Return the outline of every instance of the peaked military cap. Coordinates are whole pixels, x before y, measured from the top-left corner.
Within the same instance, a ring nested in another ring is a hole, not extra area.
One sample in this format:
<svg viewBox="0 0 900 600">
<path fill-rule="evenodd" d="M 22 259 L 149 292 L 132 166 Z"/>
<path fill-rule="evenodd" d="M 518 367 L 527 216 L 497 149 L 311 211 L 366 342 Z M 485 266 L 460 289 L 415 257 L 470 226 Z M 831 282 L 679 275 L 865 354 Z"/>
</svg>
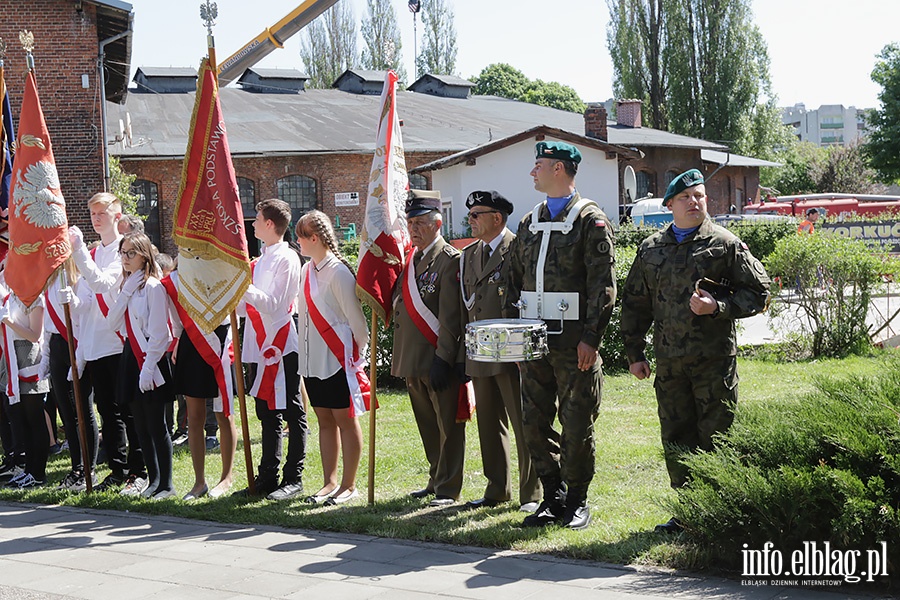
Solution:
<svg viewBox="0 0 900 600">
<path fill-rule="evenodd" d="M 410 189 L 406 205 L 406 211 L 407 217 L 413 217 L 423 215 L 429 212 L 434 211 L 440 212 L 442 208 L 441 197 L 440 191 L 434 190 L 426 190 Z"/>
<path fill-rule="evenodd" d="M 663 199 L 665 205 L 669 200 L 686 189 L 704 183 L 704 178 L 701 172 L 696 169 L 690 169 L 675 177 L 668 186 Z"/>
<path fill-rule="evenodd" d="M 466 200 L 466 207 L 470 209 L 476 206 L 484 206 L 504 213 L 510 215 L 514 210 L 513 204 L 494 189 L 489 191 L 474 191 L 469 194 Z"/>
<path fill-rule="evenodd" d="M 536 155 L 535 159 L 546 158 L 571 161 L 577 165 L 582 160 L 582 156 L 579 150 L 573 145 L 563 142 L 546 142 L 542 141 L 537 143 L 535 149 Z"/>
</svg>

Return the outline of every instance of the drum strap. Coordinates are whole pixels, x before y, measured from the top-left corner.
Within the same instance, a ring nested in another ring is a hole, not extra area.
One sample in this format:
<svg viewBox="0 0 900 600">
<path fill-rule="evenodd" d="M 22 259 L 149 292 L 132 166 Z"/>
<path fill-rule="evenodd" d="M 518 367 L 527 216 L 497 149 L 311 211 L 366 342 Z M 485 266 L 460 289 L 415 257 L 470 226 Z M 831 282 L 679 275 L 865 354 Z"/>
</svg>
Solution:
<svg viewBox="0 0 900 600">
<path fill-rule="evenodd" d="M 536 290 L 538 301 L 538 316 L 543 315 L 542 306 L 544 290 L 544 273 L 547 253 L 552 232 L 557 231 L 565 235 L 569 234 L 573 228 L 575 219 L 579 216 L 584 208 L 590 205 L 597 205 L 593 200 L 582 198 L 569 209 L 565 221 L 539 221 L 540 213 L 543 203 L 536 205 L 533 210 L 529 230 L 533 233 L 541 232 L 542 236 L 536 271 Z"/>
</svg>

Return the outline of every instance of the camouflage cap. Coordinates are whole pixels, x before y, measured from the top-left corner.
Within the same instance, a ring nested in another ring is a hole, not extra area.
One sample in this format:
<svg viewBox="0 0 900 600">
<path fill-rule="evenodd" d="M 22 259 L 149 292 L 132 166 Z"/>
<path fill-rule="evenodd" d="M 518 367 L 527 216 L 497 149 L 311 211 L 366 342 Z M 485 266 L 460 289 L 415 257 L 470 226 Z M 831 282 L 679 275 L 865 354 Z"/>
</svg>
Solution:
<svg viewBox="0 0 900 600">
<path fill-rule="evenodd" d="M 466 207 L 470 209 L 476 206 L 483 206 L 494 209 L 509 215 L 514 211 L 514 207 L 512 203 L 496 191 L 492 190 L 488 191 L 474 191 L 470 193 L 466 200 Z"/>
<path fill-rule="evenodd" d="M 672 198 L 686 189 L 704 183 L 704 178 L 701 172 L 696 169 L 690 169 L 675 177 L 668 186 L 663 199 L 665 205 Z"/>
<path fill-rule="evenodd" d="M 434 190 L 423 190 L 411 189 L 409 192 L 406 207 L 406 211 L 407 217 L 413 217 L 422 215 L 432 211 L 440 212 L 442 208 L 441 197 L 440 191 Z"/>
<path fill-rule="evenodd" d="M 535 159 L 546 158 L 570 161 L 578 165 L 582 159 L 582 156 L 579 150 L 573 145 L 563 142 L 542 142 L 537 143 L 535 149 L 536 155 Z"/>
</svg>

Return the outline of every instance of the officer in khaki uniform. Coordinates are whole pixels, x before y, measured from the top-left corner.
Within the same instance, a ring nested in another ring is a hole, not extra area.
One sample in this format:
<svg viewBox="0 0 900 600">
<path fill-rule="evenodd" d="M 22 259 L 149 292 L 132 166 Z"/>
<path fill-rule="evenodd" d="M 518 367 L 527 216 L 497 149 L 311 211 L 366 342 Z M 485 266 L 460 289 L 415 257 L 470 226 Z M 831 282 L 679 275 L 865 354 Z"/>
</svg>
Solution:
<svg viewBox="0 0 900 600">
<path fill-rule="evenodd" d="M 472 379 L 475 394 L 476 414 L 484 473 L 488 483 L 482 498 L 467 502 L 466 507 L 471 509 L 495 506 L 512 498 L 512 487 L 510 471 L 509 425 L 515 433 L 519 472 L 519 501 L 523 511 L 530 512 L 535 510 L 542 494 L 540 483 L 532 464 L 522 428 L 522 402 L 518 367 L 514 363 L 466 361 L 466 372 Z M 502 318 L 501 301 L 507 290 L 509 265 L 506 255 L 515 236 L 506 226 L 508 217 L 514 210 L 513 204 L 496 191 L 474 191 L 467 197 L 468 219 L 473 235 L 480 240 L 466 247 L 461 256 L 461 278 L 466 322 Z"/>
<path fill-rule="evenodd" d="M 593 425 L 598 415 L 601 397 L 602 374 L 598 348 L 610 318 L 616 294 L 612 227 L 607 217 L 593 201 L 581 197 L 575 187 L 575 175 L 582 156 L 577 148 L 564 142 L 538 142 L 532 175 L 535 189 L 548 197 L 520 222 L 510 253 L 509 306 L 517 306 L 518 314 L 506 312 L 507 316 L 543 319 L 548 329 L 548 354 L 543 358 L 521 363 L 524 433 L 543 488 L 543 500 L 535 512 L 524 519 L 523 526 L 544 526 L 556 523 L 575 530 L 589 526 L 591 517 L 587 501 L 588 489 L 594 475 L 595 457 Z M 558 416 L 561 433 L 552 427 Z"/>
<path fill-rule="evenodd" d="M 462 304 L 459 283 L 459 251 L 447 243 L 440 234 L 442 222 L 440 191 L 411 190 L 406 209 L 411 241 L 416 250 L 397 284 L 394 300 L 394 327 L 391 375 L 405 378 L 414 414 L 429 465 L 429 479 L 425 488 L 411 493 L 414 498 L 424 498 L 433 494 L 432 506 L 452 505 L 459 497 L 463 479 L 465 423 L 456 421 L 460 387 L 465 375 L 465 349 L 461 338 Z M 404 288 L 409 268 L 414 269 L 414 278 L 409 290 L 409 303 Z M 420 327 L 436 333 L 436 349 Z M 419 306 L 412 294 L 421 299 Z"/>
<path fill-rule="evenodd" d="M 664 202 L 673 213 L 674 223 L 642 241 L 628 275 L 622 297 L 621 328 L 631 373 L 639 379 L 650 377 L 651 369 L 644 353 L 646 335 L 652 324 L 657 370 L 655 385 L 666 464 L 673 488 L 686 484 L 689 475 L 681 460 L 683 453 L 698 449 L 711 450 L 714 435 L 727 430 L 733 422 L 732 406 L 737 402 L 736 339 L 735 320 L 753 315 L 766 308 L 770 281 L 762 265 L 733 233 L 713 223 L 708 217 L 704 179 L 700 171 L 692 169 L 673 179 L 664 195 Z M 674 518 L 655 529 L 661 532 L 679 532 L 682 525 Z"/>
</svg>

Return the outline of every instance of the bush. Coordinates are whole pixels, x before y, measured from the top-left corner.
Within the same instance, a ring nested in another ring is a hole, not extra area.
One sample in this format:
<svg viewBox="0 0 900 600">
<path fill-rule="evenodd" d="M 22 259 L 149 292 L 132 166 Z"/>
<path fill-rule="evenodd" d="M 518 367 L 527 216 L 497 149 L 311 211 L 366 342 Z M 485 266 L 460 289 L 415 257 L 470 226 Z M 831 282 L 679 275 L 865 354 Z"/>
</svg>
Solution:
<svg viewBox="0 0 900 600">
<path fill-rule="evenodd" d="M 900 548 L 892 543 L 900 536 L 900 424 L 900 363 L 895 359 L 887 361 L 881 377 L 817 381 L 817 391 L 802 398 L 738 405 L 734 425 L 720 440 L 716 451 L 696 453 L 684 459 L 694 477 L 688 487 L 681 489 L 669 507 L 698 541 L 711 544 L 727 562 L 740 562 L 742 548 L 761 549 L 766 542 L 773 542 L 783 555 L 801 547 L 804 541 L 829 542 L 834 548 L 859 550 L 874 549 L 880 541 L 889 541 L 889 572 L 893 573 L 900 564 Z"/>
<path fill-rule="evenodd" d="M 637 248 L 641 243 L 645 239 L 651 235 L 658 232 L 661 228 L 650 226 L 637 226 L 632 222 L 628 222 L 618 227 L 615 231 L 615 242 L 617 253 L 620 248 L 630 247 Z M 629 261 L 628 266 L 631 266 Z"/>
<path fill-rule="evenodd" d="M 877 253 L 861 241 L 821 235 L 795 235 L 779 240 L 774 251 L 765 261 L 769 276 L 780 278 L 785 287 L 794 285 L 794 293 L 788 296 L 782 295 L 773 307 L 774 314 L 795 307 L 803 318 L 801 324 L 804 333 L 812 338 L 811 351 L 814 357 L 824 356 L 839 357 L 869 351 L 868 327 L 865 321 L 873 292 L 884 285 L 883 277 L 894 275 L 898 270 L 897 260 Z"/>
<path fill-rule="evenodd" d="M 604 372 L 609 373 L 628 372 L 628 360 L 626 355 L 620 327 L 621 303 L 621 294 L 630 268 L 636 255 L 636 247 L 616 245 L 616 270 L 617 296 L 612 315 L 601 345 L 599 350 L 602 361 Z M 652 362 L 654 356 L 652 342 L 648 342 L 645 352 L 648 358 Z M 652 338 L 652 326 L 648 336 L 648 340 Z"/>
<path fill-rule="evenodd" d="M 775 249 L 777 242 L 783 238 L 797 235 L 797 226 L 794 222 L 736 221 L 728 224 L 727 228 L 740 238 L 747 245 L 754 256 L 761 260 L 770 255 Z"/>
</svg>

